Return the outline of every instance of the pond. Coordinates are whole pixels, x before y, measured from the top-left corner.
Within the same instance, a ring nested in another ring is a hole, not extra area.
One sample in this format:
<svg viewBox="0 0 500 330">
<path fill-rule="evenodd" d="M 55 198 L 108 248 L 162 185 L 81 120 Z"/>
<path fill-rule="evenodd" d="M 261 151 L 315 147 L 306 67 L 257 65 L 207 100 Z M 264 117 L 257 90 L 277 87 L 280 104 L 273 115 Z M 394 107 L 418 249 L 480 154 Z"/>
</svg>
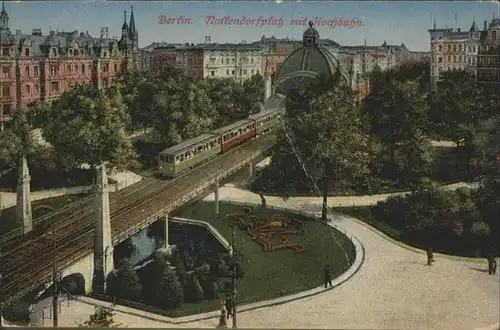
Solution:
<svg viewBox="0 0 500 330">
<path fill-rule="evenodd" d="M 126 262 L 136 266 L 152 256 L 155 251 L 164 247 L 164 241 L 163 234 L 165 230 L 164 221 L 157 221 L 147 228 L 136 234 L 126 241 L 115 247 L 114 252 L 114 259 L 115 267 L 122 262 Z M 205 253 L 217 255 L 226 252 L 225 248 L 209 230 L 205 227 L 191 224 L 185 224 L 169 220 L 169 245 L 176 245 L 183 241 L 190 241 L 194 243 L 198 246 L 202 245 Z"/>
</svg>

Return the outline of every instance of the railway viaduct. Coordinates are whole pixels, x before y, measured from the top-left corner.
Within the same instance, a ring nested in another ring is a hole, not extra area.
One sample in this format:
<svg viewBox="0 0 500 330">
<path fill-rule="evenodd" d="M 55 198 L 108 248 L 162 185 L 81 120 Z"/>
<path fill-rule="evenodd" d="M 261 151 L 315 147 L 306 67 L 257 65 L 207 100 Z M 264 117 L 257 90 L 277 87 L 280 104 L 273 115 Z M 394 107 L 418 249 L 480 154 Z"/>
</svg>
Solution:
<svg viewBox="0 0 500 330">
<path fill-rule="evenodd" d="M 52 284 L 54 264 L 58 273 L 63 279 L 70 276 L 79 280 L 78 286 L 87 293 L 91 291 L 99 293 L 105 291 L 105 280 L 108 274 L 113 271 L 113 247 L 117 245 L 159 219 L 166 222 L 166 235 L 168 235 L 168 214 L 172 211 L 208 189 L 214 189 L 216 197 L 216 212 L 218 212 L 218 188 L 221 181 L 245 167 L 252 173 L 253 164 L 262 153 L 275 143 L 275 136 L 271 133 L 258 138 L 219 156 L 213 160 L 195 168 L 186 174 L 170 181 L 151 179 L 145 179 L 119 192 L 109 194 L 105 167 L 103 164 L 98 170 L 97 191 L 96 195 L 52 213 L 42 221 L 36 219 L 32 237 L 19 240 L 19 236 L 11 242 L 2 242 L 2 252 L 0 294 L 6 299 L 12 298 L 44 284 L 46 288 Z M 42 232 L 36 235 L 37 225 L 42 228 Z M 51 223 L 48 227 L 43 225 L 49 218 Z"/>
</svg>

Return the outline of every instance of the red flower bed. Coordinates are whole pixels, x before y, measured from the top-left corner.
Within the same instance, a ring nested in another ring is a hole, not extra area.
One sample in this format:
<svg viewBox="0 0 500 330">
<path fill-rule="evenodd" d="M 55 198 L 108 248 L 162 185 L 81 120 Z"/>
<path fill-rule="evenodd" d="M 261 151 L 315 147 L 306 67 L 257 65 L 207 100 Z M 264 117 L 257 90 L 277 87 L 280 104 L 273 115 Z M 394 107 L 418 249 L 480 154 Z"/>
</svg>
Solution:
<svg viewBox="0 0 500 330">
<path fill-rule="evenodd" d="M 242 230 L 246 231 L 252 238 L 255 242 L 262 246 L 265 252 L 271 252 L 280 249 L 288 248 L 293 249 L 298 253 L 306 251 L 303 245 L 292 242 L 288 236 L 292 236 L 305 233 L 305 224 L 297 219 L 277 215 L 267 220 L 262 220 L 257 216 L 252 214 L 253 212 L 250 207 L 243 207 L 241 213 L 232 213 L 225 216 L 232 221 L 232 224 Z"/>
</svg>

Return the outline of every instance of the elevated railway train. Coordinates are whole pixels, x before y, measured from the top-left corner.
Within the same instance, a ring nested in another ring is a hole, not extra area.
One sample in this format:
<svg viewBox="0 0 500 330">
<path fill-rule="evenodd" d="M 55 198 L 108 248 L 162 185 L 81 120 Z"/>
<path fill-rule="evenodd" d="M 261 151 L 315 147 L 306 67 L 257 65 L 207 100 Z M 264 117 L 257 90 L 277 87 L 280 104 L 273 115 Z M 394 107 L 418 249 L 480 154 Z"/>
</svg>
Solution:
<svg viewBox="0 0 500 330">
<path fill-rule="evenodd" d="M 160 176 L 169 178 L 173 178 L 186 171 L 198 165 L 251 139 L 256 138 L 278 125 L 280 116 L 283 111 L 283 107 L 278 107 L 252 115 L 247 118 L 191 139 L 186 140 L 159 153 L 158 160 L 158 171 Z"/>
</svg>

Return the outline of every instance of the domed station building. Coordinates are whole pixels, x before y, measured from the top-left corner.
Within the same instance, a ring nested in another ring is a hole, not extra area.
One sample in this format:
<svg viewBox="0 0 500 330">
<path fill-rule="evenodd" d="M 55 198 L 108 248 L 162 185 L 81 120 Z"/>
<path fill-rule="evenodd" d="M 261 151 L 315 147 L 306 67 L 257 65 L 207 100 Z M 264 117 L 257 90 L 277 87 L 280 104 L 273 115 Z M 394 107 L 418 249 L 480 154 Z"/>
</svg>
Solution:
<svg viewBox="0 0 500 330">
<path fill-rule="evenodd" d="M 357 87 L 353 80 L 352 68 L 343 68 L 337 59 L 324 47 L 320 43 L 320 37 L 317 29 L 313 27 L 313 23 L 309 21 L 309 28 L 304 32 L 303 37 L 302 46 L 295 51 L 284 61 L 276 75 L 273 84 L 273 94 L 278 94 L 287 95 L 290 90 L 304 84 L 307 80 L 315 80 L 322 76 L 328 79 L 332 79 L 338 75 L 341 77 L 339 82 L 353 87 Z"/>
</svg>

